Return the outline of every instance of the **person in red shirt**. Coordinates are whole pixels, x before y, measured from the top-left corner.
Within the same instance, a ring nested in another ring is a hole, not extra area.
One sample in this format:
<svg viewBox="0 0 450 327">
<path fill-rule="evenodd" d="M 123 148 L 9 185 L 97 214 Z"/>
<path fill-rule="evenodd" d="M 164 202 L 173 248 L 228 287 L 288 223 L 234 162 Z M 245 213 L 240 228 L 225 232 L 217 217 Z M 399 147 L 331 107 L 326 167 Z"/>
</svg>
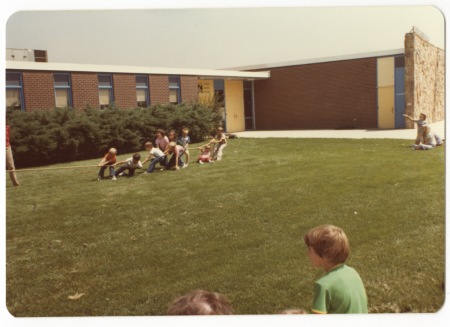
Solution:
<svg viewBox="0 0 450 327">
<path fill-rule="evenodd" d="M 109 166 L 110 176 L 112 180 L 116 180 L 115 173 L 114 164 L 116 164 L 116 158 L 117 150 L 114 148 L 110 148 L 108 153 L 104 156 L 98 165 L 100 167 L 101 167 L 99 172 L 98 175 L 98 180 L 100 180 L 104 178 L 104 173 L 105 171 Z"/>
<path fill-rule="evenodd" d="M 11 179 L 14 186 L 18 186 L 20 185 L 17 179 L 15 172 L 14 173 L 15 168 L 12 151 L 10 143 L 10 127 L 7 123 L 6 126 L 6 169 L 11 171 L 9 173 Z"/>
</svg>

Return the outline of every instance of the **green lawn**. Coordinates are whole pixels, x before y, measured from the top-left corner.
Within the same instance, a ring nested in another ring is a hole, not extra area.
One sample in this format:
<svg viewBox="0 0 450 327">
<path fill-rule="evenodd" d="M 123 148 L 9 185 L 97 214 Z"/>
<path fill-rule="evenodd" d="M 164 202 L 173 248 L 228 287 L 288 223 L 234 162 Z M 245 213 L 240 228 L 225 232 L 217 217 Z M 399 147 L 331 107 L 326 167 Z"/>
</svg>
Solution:
<svg viewBox="0 0 450 327">
<path fill-rule="evenodd" d="M 143 175 L 140 171 L 132 178 L 96 181 L 97 168 L 67 169 L 19 173 L 20 188 L 12 188 L 9 178 L 6 182 L 7 228 L 6 248 L 7 252 L 7 307 L 14 316 L 71 316 L 164 315 L 170 302 L 177 296 L 199 288 L 222 293 L 229 298 L 237 314 L 272 314 L 288 308 L 310 308 L 313 294 L 313 283 L 323 272 L 310 266 L 302 239 L 306 230 L 327 222 L 342 227 L 349 237 L 352 251 L 348 264 L 359 272 L 366 286 L 370 312 L 437 312 L 444 303 L 443 281 L 445 277 L 444 146 L 428 151 L 411 151 L 410 141 L 396 140 L 280 139 L 232 139 L 225 150 L 223 161 L 209 165 L 199 165 L 193 162 L 188 169 Z M 100 159 L 99 159 L 51 166 L 60 167 L 96 164 Z M 68 300 L 75 293 L 85 293 L 79 300 Z M 119 153 L 119 160 L 128 157 Z M 194 158 L 197 151 L 191 149 Z"/>
</svg>

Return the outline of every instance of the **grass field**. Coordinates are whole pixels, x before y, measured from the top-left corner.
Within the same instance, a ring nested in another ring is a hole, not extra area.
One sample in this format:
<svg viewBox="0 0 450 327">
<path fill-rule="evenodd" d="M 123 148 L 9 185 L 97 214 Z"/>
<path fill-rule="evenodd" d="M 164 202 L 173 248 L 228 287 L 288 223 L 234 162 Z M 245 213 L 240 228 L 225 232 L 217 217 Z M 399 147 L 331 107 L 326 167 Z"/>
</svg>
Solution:
<svg viewBox="0 0 450 327">
<path fill-rule="evenodd" d="M 342 227 L 349 237 L 352 251 L 348 264 L 359 272 L 366 286 L 370 312 L 437 312 L 444 303 L 443 281 L 445 277 L 444 146 L 428 151 L 411 151 L 410 141 L 394 140 L 282 139 L 232 139 L 225 150 L 223 161 L 209 165 L 191 164 L 188 169 L 143 175 L 140 171 L 132 178 L 96 181 L 97 168 L 70 169 L 19 173 L 20 188 L 14 188 L 6 180 L 7 230 L 6 248 L 7 252 L 7 307 L 14 316 L 75 316 L 164 315 L 170 302 L 177 296 L 199 288 L 222 293 L 230 300 L 237 314 L 272 314 L 288 308 L 310 308 L 313 294 L 313 283 L 323 272 L 310 266 L 302 239 L 306 230 L 327 222 Z M 99 159 L 52 166 L 61 167 L 96 164 L 100 158 Z M 67 298 L 78 293 L 84 295 L 76 301 Z M 128 157 L 119 153 L 119 160 Z"/>
</svg>

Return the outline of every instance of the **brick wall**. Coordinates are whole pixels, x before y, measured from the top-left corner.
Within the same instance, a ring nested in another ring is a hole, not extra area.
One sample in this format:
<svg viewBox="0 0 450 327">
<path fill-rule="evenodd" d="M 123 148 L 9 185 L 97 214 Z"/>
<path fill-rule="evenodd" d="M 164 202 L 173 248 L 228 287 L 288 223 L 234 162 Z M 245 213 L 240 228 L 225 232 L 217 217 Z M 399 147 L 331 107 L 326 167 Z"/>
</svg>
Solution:
<svg viewBox="0 0 450 327">
<path fill-rule="evenodd" d="M 445 116 L 445 51 L 434 46 L 423 39 L 417 33 L 409 33 L 405 35 L 405 100 L 406 106 L 405 113 L 413 117 L 418 118 L 421 112 L 426 114 L 428 123 L 444 120 Z M 414 123 L 406 118 L 405 125 L 408 128 L 414 128 Z"/>
<path fill-rule="evenodd" d="M 79 110 L 84 108 L 88 105 L 94 108 L 99 108 L 98 78 L 96 73 L 91 73 L 75 72 L 71 73 L 72 93 L 73 103 L 73 107 Z"/>
<path fill-rule="evenodd" d="M 136 75 L 132 74 L 114 74 L 113 77 L 114 99 L 114 102 L 117 107 L 125 109 L 129 108 L 133 108 L 137 106 L 136 85 Z"/>
<path fill-rule="evenodd" d="M 53 108 L 55 107 L 55 95 L 54 90 L 53 75 L 51 72 L 29 71 L 23 71 L 22 74 L 23 87 L 23 91 L 25 106 L 25 111 L 30 111 Z"/>
<path fill-rule="evenodd" d="M 276 68 L 271 68 L 271 79 L 254 81 L 255 103 L 255 122 L 257 130 L 315 129 L 329 129 L 354 127 L 359 128 L 377 128 L 377 94 L 376 81 L 377 71 L 376 58 L 351 60 Z"/>
<path fill-rule="evenodd" d="M 55 107 L 55 97 L 53 79 L 53 72 L 26 71 L 22 71 L 23 81 L 23 88 L 25 107 L 25 111 L 31 111 L 39 109 L 47 109 Z M 94 72 L 70 72 L 72 99 L 72 105 L 76 110 L 81 110 L 88 106 L 99 109 L 98 73 Z M 136 74 L 113 74 L 113 84 L 114 100 L 116 107 L 124 109 L 133 108 L 137 106 L 136 90 Z M 159 103 L 164 104 L 169 104 L 169 77 L 166 75 L 149 75 L 150 104 L 155 104 Z M 182 102 L 188 102 L 198 100 L 198 78 L 191 76 L 180 76 L 181 98 Z"/>
<path fill-rule="evenodd" d="M 180 78 L 181 90 L 181 98 L 182 102 L 190 102 L 198 100 L 198 79 L 197 77 L 187 76 L 181 76 Z"/>
<path fill-rule="evenodd" d="M 149 77 L 150 93 L 150 100 L 152 105 L 157 103 L 164 104 L 169 104 L 169 83 L 167 75 L 152 75 Z"/>
</svg>

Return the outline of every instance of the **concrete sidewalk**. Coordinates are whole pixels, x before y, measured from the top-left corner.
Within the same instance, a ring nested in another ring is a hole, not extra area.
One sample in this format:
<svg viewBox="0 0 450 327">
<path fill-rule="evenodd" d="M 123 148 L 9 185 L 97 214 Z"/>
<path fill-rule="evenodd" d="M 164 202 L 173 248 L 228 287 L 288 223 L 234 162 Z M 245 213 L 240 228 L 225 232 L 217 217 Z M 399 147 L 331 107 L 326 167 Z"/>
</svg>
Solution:
<svg viewBox="0 0 450 327">
<path fill-rule="evenodd" d="M 231 133 L 240 138 L 337 138 L 358 139 L 371 138 L 404 139 L 415 140 L 417 132 L 416 129 L 371 129 L 369 130 L 354 129 L 350 130 L 293 130 L 271 131 L 248 131 L 235 133 Z M 445 121 L 442 121 L 430 124 L 432 131 L 436 133 L 445 139 Z"/>
</svg>

